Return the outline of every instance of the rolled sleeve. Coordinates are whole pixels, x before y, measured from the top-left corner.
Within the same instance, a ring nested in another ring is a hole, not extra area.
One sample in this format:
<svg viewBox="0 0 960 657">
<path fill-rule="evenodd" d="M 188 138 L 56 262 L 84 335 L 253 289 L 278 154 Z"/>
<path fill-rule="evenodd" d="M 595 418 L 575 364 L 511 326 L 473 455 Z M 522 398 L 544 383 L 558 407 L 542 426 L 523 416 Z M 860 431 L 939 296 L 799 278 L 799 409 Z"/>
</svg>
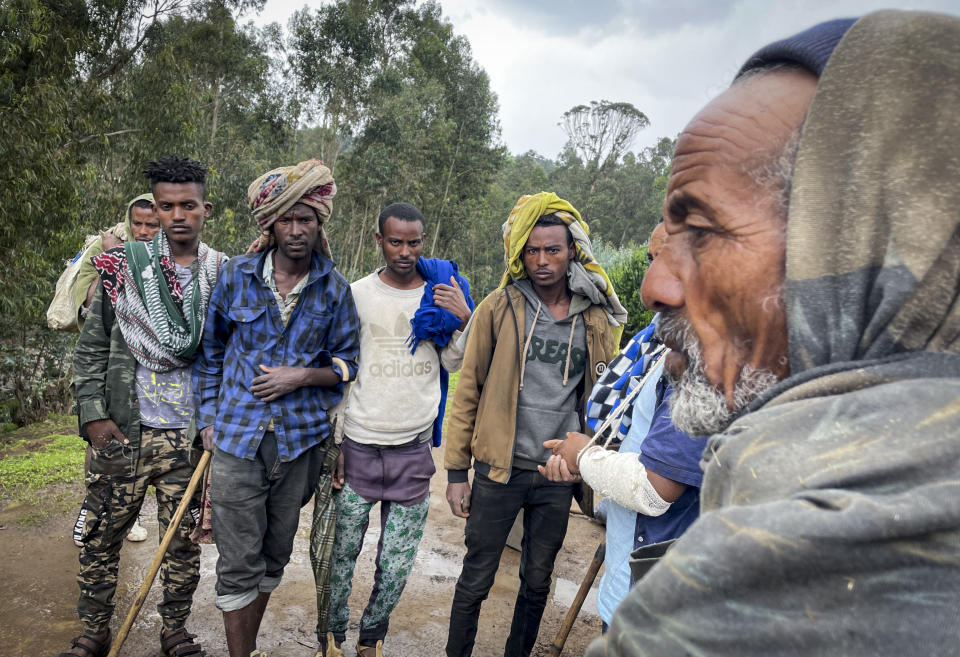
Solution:
<svg viewBox="0 0 960 657">
<path fill-rule="evenodd" d="M 358 372 L 358 359 L 360 346 L 359 331 L 359 319 L 351 291 L 349 286 L 344 286 L 343 291 L 335 306 L 333 320 L 330 325 L 326 338 L 327 348 L 332 357 L 338 358 L 344 362 L 348 369 L 348 380 L 354 380 Z"/>
</svg>

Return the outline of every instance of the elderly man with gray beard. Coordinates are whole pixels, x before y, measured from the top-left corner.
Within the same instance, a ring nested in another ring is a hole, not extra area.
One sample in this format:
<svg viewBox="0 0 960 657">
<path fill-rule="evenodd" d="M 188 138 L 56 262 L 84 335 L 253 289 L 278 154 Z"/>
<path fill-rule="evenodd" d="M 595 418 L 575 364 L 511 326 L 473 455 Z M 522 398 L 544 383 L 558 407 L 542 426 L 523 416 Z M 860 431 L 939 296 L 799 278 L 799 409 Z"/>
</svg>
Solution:
<svg viewBox="0 0 960 657">
<path fill-rule="evenodd" d="M 676 387 L 671 419 L 687 432 L 711 436 L 704 454 L 700 518 L 621 603 L 605 638 L 589 648 L 588 656 L 613 655 L 954 655 L 958 654 L 957 593 L 960 589 L 960 207 L 960 161 L 955 154 L 960 135 L 960 19 L 932 14 L 882 11 L 859 20 L 834 20 L 762 49 L 746 63 L 732 86 L 704 108 L 678 137 L 665 203 L 666 245 L 643 281 L 645 305 L 661 313 L 661 338 L 672 350 L 664 365 Z"/>
</svg>

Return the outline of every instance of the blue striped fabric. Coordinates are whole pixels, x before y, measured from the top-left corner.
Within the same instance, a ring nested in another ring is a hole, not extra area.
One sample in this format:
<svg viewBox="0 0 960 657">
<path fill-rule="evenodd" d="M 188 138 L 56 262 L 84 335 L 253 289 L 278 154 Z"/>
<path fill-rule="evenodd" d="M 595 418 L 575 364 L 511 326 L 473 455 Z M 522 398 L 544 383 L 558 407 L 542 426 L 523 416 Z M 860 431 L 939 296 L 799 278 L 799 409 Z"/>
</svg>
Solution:
<svg viewBox="0 0 960 657">
<path fill-rule="evenodd" d="M 214 439 L 218 448 L 238 458 L 253 459 L 269 423 L 273 418 L 280 459 L 288 462 L 324 439 L 331 432 L 326 410 L 340 402 L 344 392 L 344 384 L 333 387 L 302 387 L 270 403 L 261 402 L 249 391 L 252 380 L 261 373 L 259 365 L 275 366 L 320 367 L 330 365 L 332 356 L 345 360 L 352 380 L 356 376 L 359 347 L 359 322 L 349 285 L 330 260 L 317 253 L 313 255 L 308 281 L 286 327 L 282 323 L 274 296 L 261 277 L 264 259 L 268 252 L 233 258 L 225 265 L 212 295 L 199 356 L 194 366 L 193 381 L 198 410 L 198 428 L 214 425 Z"/>
</svg>

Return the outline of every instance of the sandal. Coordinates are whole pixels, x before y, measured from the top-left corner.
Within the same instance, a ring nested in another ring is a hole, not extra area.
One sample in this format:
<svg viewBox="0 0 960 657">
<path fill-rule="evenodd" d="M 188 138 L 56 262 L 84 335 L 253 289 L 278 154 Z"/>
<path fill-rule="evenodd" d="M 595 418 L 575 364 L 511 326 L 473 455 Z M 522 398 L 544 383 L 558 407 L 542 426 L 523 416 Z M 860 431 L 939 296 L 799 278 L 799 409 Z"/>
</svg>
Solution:
<svg viewBox="0 0 960 657">
<path fill-rule="evenodd" d="M 62 653 L 57 657 L 78 657 L 78 653 L 72 651 L 76 648 L 80 648 L 87 654 L 82 657 L 107 657 L 112 641 L 111 633 L 108 627 L 105 639 L 99 640 L 86 633 L 72 639 L 70 651 Z"/>
<path fill-rule="evenodd" d="M 365 657 L 364 655 L 365 651 L 370 650 L 374 650 L 374 657 L 383 657 L 383 653 L 382 649 L 383 645 L 383 640 L 378 640 L 375 646 L 361 646 L 358 641 L 355 646 L 358 657 Z"/>
<path fill-rule="evenodd" d="M 161 632 L 161 648 L 162 652 L 165 657 L 204 657 L 205 653 L 200 644 L 193 641 L 197 636 L 187 632 L 185 628 L 182 627 L 168 634 L 166 630 Z"/>
<path fill-rule="evenodd" d="M 315 657 L 345 657 L 344 652 L 341 647 L 337 645 L 336 640 L 332 632 L 328 632 L 326 636 L 327 644 L 326 651 L 322 648 L 316 653 Z"/>
</svg>

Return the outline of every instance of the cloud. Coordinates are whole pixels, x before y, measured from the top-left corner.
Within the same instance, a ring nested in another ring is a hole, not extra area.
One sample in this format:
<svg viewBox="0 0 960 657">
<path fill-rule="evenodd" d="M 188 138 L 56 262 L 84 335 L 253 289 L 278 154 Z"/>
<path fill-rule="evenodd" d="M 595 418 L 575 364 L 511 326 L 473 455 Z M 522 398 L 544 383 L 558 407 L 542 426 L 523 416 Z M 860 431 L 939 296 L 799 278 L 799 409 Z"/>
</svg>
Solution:
<svg viewBox="0 0 960 657">
<path fill-rule="evenodd" d="M 552 158 L 562 149 L 566 137 L 557 124 L 565 110 L 600 99 L 632 103 L 649 117 L 652 124 L 639 135 L 635 148 L 652 145 L 662 136 L 675 136 L 707 101 L 728 86 L 737 70 L 750 54 L 766 44 L 831 18 L 859 16 L 891 4 L 889 0 L 799 0 L 789 3 L 772 3 L 765 0 L 549 0 L 441 0 L 441 8 L 456 32 L 469 39 L 475 60 L 489 75 L 492 88 L 499 98 L 502 138 L 511 152 L 521 153 L 531 149 Z M 269 0 L 259 22 L 279 21 L 283 25 L 291 12 L 304 6 L 305 0 Z M 958 0 L 897 0 L 898 8 L 960 13 Z M 312 0 L 310 7 L 331 2 Z"/>
<path fill-rule="evenodd" d="M 476 60 L 490 75 L 491 84 L 500 101 L 503 140 L 512 152 L 535 150 L 549 157 L 557 156 L 566 138 L 557 124 L 563 112 L 573 106 L 603 99 L 632 103 L 649 117 L 652 125 L 639 135 L 635 148 L 654 144 L 660 136 L 675 136 L 707 101 L 728 86 L 742 62 L 760 47 L 822 21 L 845 16 L 859 16 L 882 7 L 884 0 L 837 0 L 830 2 L 767 3 L 761 0 L 663 2 L 656 0 L 595 0 L 575 2 L 564 0 L 490 0 L 474 3 L 442 1 L 443 10 L 457 32 L 469 38 Z M 915 8 L 957 13 L 957 0 L 899 1 L 900 8 Z"/>
<path fill-rule="evenodd" d="M 526 25 L 541 33 L 563 34 L 569 38 L 590 38 L 599 30 L 620 32 L 626 27 L 647 34 L 684 25 L 705 25 L 721 20 L 730 12 L 734 4 L 729 0 L 687 0 L 682 3 L 672 3 L 656 0 L 559 0 L 487 0 L 479 11 L 495 14 L 509 20 Z M 479 10 L 472 8 L 463 8 L 464 14 L 471 15 Z M 448 2 L 444 6 L 453 8 L 453 3 Z"/>
</svg>

